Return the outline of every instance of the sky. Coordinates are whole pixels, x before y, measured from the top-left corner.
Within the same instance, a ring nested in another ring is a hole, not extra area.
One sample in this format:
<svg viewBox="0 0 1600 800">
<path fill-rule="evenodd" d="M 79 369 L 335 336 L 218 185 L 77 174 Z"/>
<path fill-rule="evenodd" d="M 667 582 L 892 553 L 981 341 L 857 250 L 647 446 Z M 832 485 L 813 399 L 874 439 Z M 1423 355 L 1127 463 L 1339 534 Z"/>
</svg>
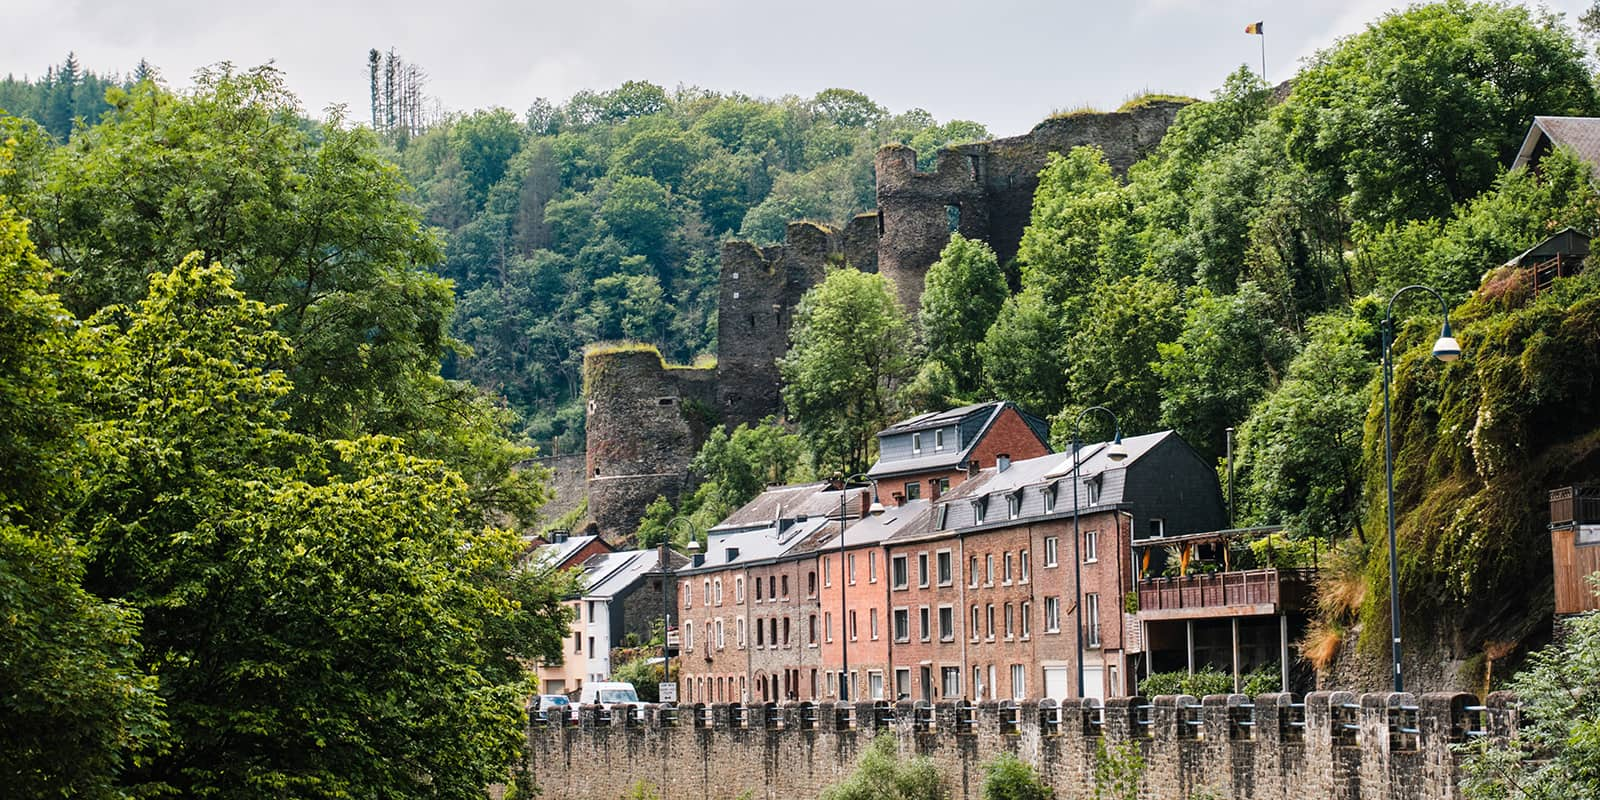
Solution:
<svg viewBox="0 0 1600 800">
<path fill-rule="evenodd" d="M 1055 111 L 1090 107 L 1112 109 L 1141 92 L 1164 92 L 1206 98 L 1241 63 L 1259 70 L 1264 43 L 1266 76 L 1273 84 L 1291 76 L 1302 60 L 1397 6 L 1392 0 L 1068 0 L 898 1 L 834 0 L 776 3 L 759 0 L 443 0 L 389 0 L 383 4 L 319 0 L 132 0 L 5 0 L 8 34 L 0 55 L 0 74 L 37 76 L 72 50 L 86 69 L 128 73 L 141 57 L 155 65 L 169 85 L 182 89 L 198 68 L 226 60 L 242 67 L 274 62 L 313 117 L 332 104 L 346 104 L 357 122 L 368 118 L 366 58 L 369 49 L 393 50 L 428 73 L 427 93 L 449 111 L 503 106 L 521 114 L 538 96 L 560 102 L 582 89 L 606 90 L 628 80 L 646 80 L 671 89 L 681 85 L 766 97 L 809 96 L 832 86 L 859 90 L 894 113 L 922 107 L 941 121 L 961 118 L 983 122 L 997 137 L 1022 133 Z M 1546 6 L 1575 20 L 1591 0 L 1551 0 Z M 1246 35 L 1244 25 L 1263 20 L 1265 37 Z"/>
</svg>

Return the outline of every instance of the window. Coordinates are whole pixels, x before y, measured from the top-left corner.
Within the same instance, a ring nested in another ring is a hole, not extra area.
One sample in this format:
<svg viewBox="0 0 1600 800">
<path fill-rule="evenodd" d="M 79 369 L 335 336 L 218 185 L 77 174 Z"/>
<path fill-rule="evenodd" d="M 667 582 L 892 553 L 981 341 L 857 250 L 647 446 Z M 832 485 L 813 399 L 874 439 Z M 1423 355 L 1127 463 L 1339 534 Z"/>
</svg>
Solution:
<svg viewBox="0 0 1600 800">
<path fill-rule="evenodd" d="M 1015 608 L 1012 603 L 1008 602 L 1004 606 L 1004 637 L 1008 640 L 1014 638 L 1015 627 L 1014 626 L 1014 616 Z"/>
<path fill-rule="evenodd" d="M 955 640 L 954 623 L 954 611 L 952 606 L 947 605 L 939 606 L 939 637 L 941 641 L 949 642 Z"/>
<path fill-rule="evenodd" d="M 942 451 L 944 449 L 945 431 L 942 429 L 937 429 L 934 433 L 934 447 L 936 452 Z M 940 488 L 947 488 L 947 478 L 946 480 L 946 484 Z"/>
<path fill-rule="evenodd" d="M 1086 647 L 1094 648 L 1101 646 L 1100 631 L 1099 599 L 1097 594 L 1092 593 L 1084 595 L 1084 615 Z"/>
<path fill-rule="evenodd" d="M 817 594 L 817 575 L 815 571 L 810 571 L 808 574 L 808 597 L 815 598 Z"/>
<path fill-rule="evenodd" d="M 920 491 L 921 485 L 919 481 L 912 481 L 904 484 L 903 489 L 904 495 L 907 500 L 913 500 L 921 498 Z"/>
<path fill-rule="evenodd" d="M 986 687 L 983 680 L 983 670 L 981 666 L 973 666 L 972 685 L 975 699 L 981 701 L 983 697 Z"/>
<path fill-rule="evenodd" d="M 686 581 L 682 583 L 683 601 L 683 607 L 687 609 L 692 607 L 692 582 Z"/>
<path fill-rule="evenodd" d="M 941 668 L 942 688 L 943 695 L 947 698 L 960 696 L 961 692 L 960 685 L 960 668 L 953 666 L 946 666 Z"/>
<path fill-rule="evenodd" d="M 921 641 L 929 641 L 931 636 L 930 609 L 927 605 L 919 607 L 919 637 Z"/>
<path fill-rule="evenodd" d="M 831 621 L 831 612 L 824 612 L 824 631 L 826 640 L 830 642 L 833 641 L 833 633 Z"/>
<path fill-rule="evenodd" d="M 910 639 L 910 616 L 909 609 L 901 608 L 893 609 L 893 633 L 895 642 L 908 642 Z"/>
<path fill-rule="evenodd" d="M 918 562 L 918 586 L 925 588 L 929 586 L 929 568 L 928 555 L 925 551 L 918 554 L 917 558 Z"/>
<path fill-rule="evenodd" d="M 891 557 L 891 580 L 893 589 L 906 589 L 909 585 L 909 564 L 908 557 L 904 555 L 896 555 Z"/>
<path fill-rule="evenodd" d="M 715 605 L 721 606 L 723 603 L 722 579 L 719 577 L 715 579 L 713 584 L 715 597 Z"/>
<path fill-rule="evenodd" d="M 1021 583 L 1028 583 L 1030 580 L 1030 558 L 1028 549 L 1022 549 L 1019 554 L 1019 561 L 1020 575 L 1019 579 Z"/>
<path fill-rule="evenodd" d="M 1017 519 L 1020 514 L 1021 502 L 1020 494 L 1013 492 L 1006 495 L 1007 505 L 1007 518 L 1011 520 Z"/>
<path fill-rule="evenodd" d="M 847 618 L 848 625 L 847 632 L 848 638 L 852 641 L 858 640 L 858 632 L 857 615 L 855 610 L 849 610 Z"/>
<path fill-rule="evenodd" d="M 694 650 L 694 630 L 692 621 L 685 621 L 683 624 L 683 643 L 686 650 Z"/>
<path fill-rule="evenodd" d="M 582 633 L 574 633 L 573 638 L 573 653 L 583 653 L 582 644 Z"/>
<path fill-rule="evenodd" d="M 989 554 L 985 556 L 985 585 L 992 586 L 995 581 L 995 564 L 993 554 Z"/>
<path fill-rule="evenodd" d="M 596 621 L 596 601 L 588 601 L 587 606 L 587 615 L 590 622 Z"/>
<path fill-rule="evenodd" d="M 868 686 L 870 699 L 875 700 L 880 700 L 884 699 L 884 677 L 882 671 L 868 671 Z"/>
<path fill-rule="evenodd" d="M 1024 665 L 1018 664 L 1011 665 L 1011 679 L 1012 699 L 1019 700 L 1026 698 L 1025 679 L 1025 669 Z"/>
<path fill-rule="evenodd" d="M 1025 601 L 1020 605 L 1020 637 L 1024 640 L 1030 639 L 1031 615 L 1031 602 Z"/>
<path fill-rule="evenodd" d="M 974 524 L 979 525 L 983 524 L 985 520 L 986 508 L 986 498 L 972 502 L 974 520 Z"/>
<path fill-rule="evenodd" d="M 1052 536 L 1044 538 L 1044 566 L 1048 568 L 1058 566 L 1058 542 L 1057 537 Z"/>
<path fill-rule="evenodd" d="M 846 556 L 847 577 L 846 578 L 848 584 L 853 585 L 856 583 L 856 554 L 851 553 Z"/>
<path fill-rule="evenodd" d="M 876 551 L 868 551 L 867 555 L 869 579 L 869 583 L 876 583 L 878 580 L 876 568 Z"/>
<path fill-rule="evenodd" d="M 755 645 L 759 648 L 765 646 L 765 627 L 761 619 L 757 619 L 754 624 L 755 632 Z"/>
<path fill-rule="evenodd" d="M 977 641 L 980 637 L 981 633 L 981 614 L 979 605 L 975 604 L 970 607 L 970 636 L 973 641 Z"/>
<path fill-rule="evenodd" d="M 1011 585 L 1013 578 L 1013 555 L 1008 552 L 1003 555 L 1003 562 L 1002 581 L 1004 585 Z"/>
<path fill-rule="evenodd" d="M 816 614 L 810 614 L 808 620 L 808 633 L 807 644 L 814 647 L 818 642 L 818 620 Z"/>
<path fill-rule="evenodd" d="M 879 640 L 879 617 L 877 608 L 873 608 L 869 610 L 869 634 L 871 640 Z"/>
<path fill-rule="evenodd" d="M 911 434 L 912 451 L 913 455 L 919 455 L 922 451 L 922 435 L 919 431 Z"/>
<path fill-rule="evenodd" d="M 897 667 L 895 670 L 895 685 L 896 699 L 905 698 L 909 698 L 912 692 L 911 679 L 911 671 L 909 667 Z"/>
<path fill-rule="evenodd" d="M 791 623 L 790 617 L 786 616 L 782 619 L 783 633 L 782 643 L 784 647 L 788 647 L 790 643 Z"/>
<path fill-rule="evenodd" d="M 1050 514 L 1055 512 L 1057 492 L 1056 487 L 1052 485 L 1041 490 L 1044 512 Z"/>
<path fill-rule="evenodd" d="M 715 637 L 717 650 L 724 649 L 725 645 L 725 631 L 723 619 L 719 618 L 715 620 Z"/>
<path fill-rule="evenodd" d="M 778 621 L 776 616 L 768 619 L 768 642 L 771 647 L 776 648 L 778 644 Z"/>
<path fill-rule="evenodd" d="M 789 576 L 786 574 L 781 577 L 781 596 L 786 600 L 789 596 Z"/>
<path fill-rule="evenodd" d="M 1099 504 L 1101 493 L 1102 476 L 1098 476 L 1085 482 L 1085 489 L 1087 497 L 1087 503 L 1091 505 Z"/>
<path fill-rule="evenodd" d="M 1083 561 L 1086 563 L 1093 563 L 1098 561 L 1097 548 L 1098 531 L 1088 531 L 1084 533 L 1083 552 Z"/>
<path fill-rule="evenodd" d="M 832 587 L 831 563 L 832 559 L 831 556 L 824 556 L 822 560 L 823 574 L 823 585 Z M 816 593 L 813 591 L 811 596 L 815 596 Z"/>
<path fill-rule="evenodd" d="M 952 556 L 950 550 L 941 550 L 936 553 L 937 583 L 941 586 L 949 586 L 953 584 Z"/>
<path fill-rule="evenodd" d="M 777 599 L 777 575 L 769 575 L 768 580 L 768 595 L 769 599 L 773 600 Z"/>
<path fill-rule="evenodd" d="M 754 598 L 755 602 L 761 602 L 763 598 L 762 583 L 758 576 L 754 581 Z"/>
<path fill-rule="evenodd" d="M 743 604 L 745 601 L 745 583 L 743 575 L 735 578 L 735 604 Z"/>
<path fill-rule="evenodd" d="M 935 530 L 945 530 L 948 520 L 948 512 L 949 508 L 947 504 L 941 504 L 936 510 L 935 517 L 936 515 Z"/>
<path fill-rule="evenodd" d="M 996 625 L 996 619 L 995 606 L 989 603 L 986 608 L 986 639 L 991 640 L 995 639 Z"/>
<path fill-rule="evenodd" d="M 1149 522 L 1149 535 L 1152 537 L 1162 537 L 1165 533 L 1164 519 L 1160 518 L 1152 518 Z"/>
<path fill-rule="evenodd" d="M 1044 621 L 1045 631 L 1049 633 L 1058 633 L 1060 629 L 1060 597 L 1045 597 L 1044 602 Z"/>
<path fill-rule="evenodd" d="M 741 648 L 746 646 L 748 639 L 746 620 L 743 616 L 736 618 L 736 647 Z"/>
<path fill-rule="evenodd" d="M 980 575 L 978 556 L 974 555 L 969 558 L 969 587 L 977 587 Z"/>
<path fill-rule="evenodd" d="M 588 636 L 588 645 L 590 656 L 594 658 L 596 649 L 595 646 L 595 636 Z"/>
<path fill-rule="evenodd" d="M 711 586 L 711 582 L 709 578 L 703 580 L 703 589 L 702 596 L 706 605 L 711 605 L 713 600 Z"/>
</svg>

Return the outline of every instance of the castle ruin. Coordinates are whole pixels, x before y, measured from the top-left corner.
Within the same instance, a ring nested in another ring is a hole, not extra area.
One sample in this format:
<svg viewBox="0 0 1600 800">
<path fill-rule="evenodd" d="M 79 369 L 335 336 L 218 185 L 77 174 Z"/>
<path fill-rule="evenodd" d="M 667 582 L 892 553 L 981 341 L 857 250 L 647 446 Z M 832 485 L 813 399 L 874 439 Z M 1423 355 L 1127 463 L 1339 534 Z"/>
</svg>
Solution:
<svg viewBox="0 0 1600 800">
<path fill-rule="evenodd" d="M 784 244 L 761 248 L 744 241 L 723 245 L 719 283 L 717 365 L 703 368 L 668 366 L 652 347 L 592 347 L 584 355 L 584 392 L 587 399 L 585 477 L 590 515 L 608 541 L 617 544 L 633 534 L 647 505 L 659 495 L 674 501 L 694 484 L 688 465 L 713 425 L 753 424 L 782 410 L 777 360 L 787 351 L 794 311 L 804 293 L 821 280 L 828 266 L 848 265 L 889 278 L 903 307 L 913 314 L 918 307 L 927 269 L 936 261 L 953 231 L 989 243 L 1003 262 L 1014 256 L 1030 216 L 1033 196 L 1050 153 L 1064 153 L 1080 145 L 1098 145 L 1119 175 L 1154 150 L 1184 102 L 1154 101 L 1115 113 L 1081 113 L 1052 117 L 1021 136 L 957 146 L 940 151 L 934 171 L 918 171 L 915 150 L 901 145 L 887 145 L 875 155 L 877 210 L 855 216 L 842 230 L 812 222 L 790 223 Z"/>
</svg>

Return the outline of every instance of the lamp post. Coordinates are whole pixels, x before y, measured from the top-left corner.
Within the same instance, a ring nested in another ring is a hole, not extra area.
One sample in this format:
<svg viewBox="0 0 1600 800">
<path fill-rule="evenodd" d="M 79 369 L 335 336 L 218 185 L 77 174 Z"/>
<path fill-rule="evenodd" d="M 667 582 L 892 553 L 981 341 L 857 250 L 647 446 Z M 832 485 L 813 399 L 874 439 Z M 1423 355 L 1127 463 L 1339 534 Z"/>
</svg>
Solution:
<svg viewBox="0 0 1600 800">
<path fill-rule="evenodd" d="M 1111 419 L 1114 429 L 1114 438 L 1106 450 L 1106 457 L 1114 462 L 1120 462 L 1127 458 L 1128 453 L 1123 445 L 1119 422 L 1115 414 L 1103 406 L 1092 406 L 1082 410 L 1075 418 L 1072 441 L 1073 543 L 1072 547 L 1074 581 L 1075 648 L 1077 695 L 1080 699 L 1085 696 L 1083 659 L 1084 655 L 1083 636 L 1084 618 L 1082 612 L 1081 565 L 1079 520 L 1080 516 L 1079 485 L 1081 461 L 1079 457 L 1081 422 L 1090 411 L 1100 411 Z"/>
<path fill-rule="evenodd" d="M 673 569 L 670 560 L 670 541 L 672 532 L 680 527 L 685 530 L 687 539 L 686 550 L 692 555 L 699 547 L 692 522 L 685 517 L 677 516 L 670 520 L 663 535 L 660 550 L 660 561 L 663 577 L 662 593 L 663 597 L 663 666 L 662 683 L 671 683 L 669 629 L 670 631 L 670 613 L 673 601 L 672 583 Z"/>
<path fill-rule="evenodd" d="M 1424 285 L 1408 285 L 1396 291 L 1389 301 L 1381 328 L 1382 372 L 1384 423 L 1387 530 L 1388 544 L 1392 650 L 1394 677 L 1394 692 L 1403 692 L 1403 681 L 1400 612 L 1398 598 L 1398 569 L 1393 482 L 1394 476 L 1391 427 L 1390 388 L 1393 367 L 1390 349 L 1393 338 L 1393 309 L 1395 301 L 1409 290 L 1421 290 L 1433 295 L 1440 303 L 1444 317 L 1442 330 L 1432 349 L 1432 356 L 1445 363 L 1456 361 L 1461 355 L 1460 345 L 1453 336 L 1448 316 L 1450 308 L 1438 291 Z"/>
<path fill-rule="evenodd" d="M 872 484 L 874 498 L 868 512 L 875 516 L 883 514 L 885 509 L 876 497 L 875 483 L 866 473 L 857 473 L 841 479 L 840 491 L 839 540 L 840 567 L 839 573 L 841 624 L 840 630 L 841 656 L 841 670 L 839 679 L 840 701 L 849 702 L 849 670 L 848 653 L 849 631 L 847 616 L 848 601 L 846 591 L 846 552 L 845 539 L 848 491 L 848 487 L 851 482 L 859 480 Z"/>
</svg>

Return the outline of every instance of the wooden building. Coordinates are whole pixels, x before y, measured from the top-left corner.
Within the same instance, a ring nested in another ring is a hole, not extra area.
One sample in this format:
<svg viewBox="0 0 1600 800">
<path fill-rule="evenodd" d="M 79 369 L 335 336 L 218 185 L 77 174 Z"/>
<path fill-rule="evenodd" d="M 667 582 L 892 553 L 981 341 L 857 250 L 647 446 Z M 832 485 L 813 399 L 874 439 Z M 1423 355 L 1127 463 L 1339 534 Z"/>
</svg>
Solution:
<svg viewBox="0 0 1600 800">
<path fill-rule="evenodd" d="M 1557 617 L 1600 610 L 1600 596 L 1595 595 L 1595 587 L 1589 583 L 1588 576 L 1600 573 L 1600 487 L 1579 485 L 1552 490 L 1550 494 L 1552 559 L 1554 572 L 1555 612 Z"/>
</svg>

